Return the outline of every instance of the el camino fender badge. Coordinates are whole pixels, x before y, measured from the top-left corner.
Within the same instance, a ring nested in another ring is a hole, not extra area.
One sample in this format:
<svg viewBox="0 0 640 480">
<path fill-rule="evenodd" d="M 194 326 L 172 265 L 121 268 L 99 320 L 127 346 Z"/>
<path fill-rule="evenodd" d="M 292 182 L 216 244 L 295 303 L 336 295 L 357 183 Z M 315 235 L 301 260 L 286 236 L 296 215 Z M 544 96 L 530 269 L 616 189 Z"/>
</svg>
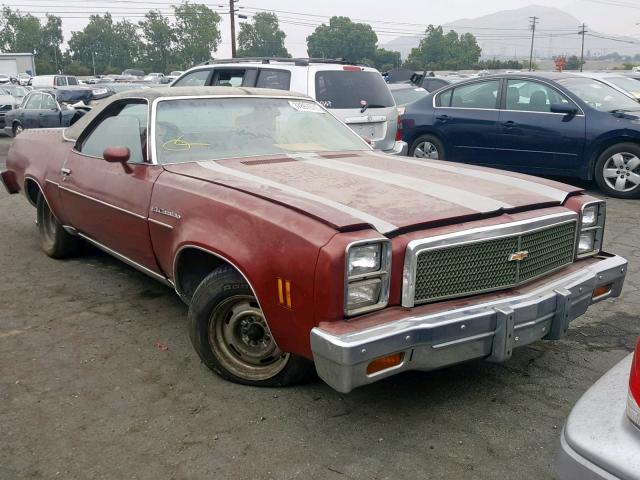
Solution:
<svg viewBox="0 0 640 480">
<path fill-rule="evenodd" d="M 179 213 L 161 208 L 160 207 L 152 206 L 151 209 L 152 212 L 160 214 L 171 217 L 177 219 L 181 219 L 181 215 Z"/>
<path fill-rule="evenodd" d="M 513 253 L 509 257 L 509 261 L 515 261 L 519 262 L 524 260 L 528 258 L 529 256 L 529 252 L 527 251 L 521 251 Z"/>
</svg>

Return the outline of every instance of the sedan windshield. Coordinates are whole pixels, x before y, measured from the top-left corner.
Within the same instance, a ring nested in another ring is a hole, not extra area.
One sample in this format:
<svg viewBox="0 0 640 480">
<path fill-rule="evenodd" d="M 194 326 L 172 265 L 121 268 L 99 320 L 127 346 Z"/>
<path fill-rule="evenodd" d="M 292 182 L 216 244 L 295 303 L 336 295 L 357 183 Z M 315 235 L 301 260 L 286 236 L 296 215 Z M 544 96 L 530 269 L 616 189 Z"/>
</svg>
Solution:
<svg viewBox="0 0 640 480">
<path fill-rule="evenodd" d="M 17 97 L 23 97 L 27 95 L 29 91 L 23 87 L 15 85 L 5 85 L 0 87 L 0 91 L 1 93 Z"/>
<path fill-rule="evenodd" d="M 312 101 L 294 99 L 264 98 L 235 98 L 201 98 L 161 100 L 156 107 L 155 140 L 156 153 L 159 163 L 175 163 L 241 157 L 306 152 L 367 150 L 366 144 L 347 127 Z"/>
<path fill-rule="evenodd" d="M 603 79 L 607 81 L 616 86 L 637 97 L 640 97 L 640 82 L 632 78 L 619 76 L 613 77 L 607 77 Z"/>
<path fill-rule="evenodd" d="M 424 88 L 418 87 L 417 88 L 397 89 L 391 91 L 397 105 L 406 105 L 414 102 L 429 94 Z"/>
<path fill-rule="evenodd" d="M 640 110 L 640 105 L 629 97 L 610 86 L 603 83 L 597 80 L 588 78 L 566 78 L 557 81 L 591 107 L 598 110 L 608 112 Z"/>
</svg>

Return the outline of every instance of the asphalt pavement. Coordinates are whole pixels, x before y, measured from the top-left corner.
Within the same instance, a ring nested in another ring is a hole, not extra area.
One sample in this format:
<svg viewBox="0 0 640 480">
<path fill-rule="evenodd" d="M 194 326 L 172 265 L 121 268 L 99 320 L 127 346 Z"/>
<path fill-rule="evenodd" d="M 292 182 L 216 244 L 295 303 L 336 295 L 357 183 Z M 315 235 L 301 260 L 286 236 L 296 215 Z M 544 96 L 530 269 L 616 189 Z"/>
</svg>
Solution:
<svg viewBox="0 0 640 480">
<path fill-rule="evenodd" d="M 34 210 L 22 195 L 10 196 L 1 188 L 0 197 L 0 479 L 320 479 L 551 479 L 562 425 L 573 404 L 593 382 L 631 351 L 640 331 L 640 201 L 609 200 L 605 249 L 625 256 L 631 262 L 622 298 L 596 305 L 574 323 L 565 340 L 540 342 L 515 350 L 512 360 L 504 364 L 473 362 L 434 372 L 411 372 L 341 395 L 320 381 L 285 389 L 260 389 L 236 385 L 220 379 L 201 364 L 189 341 L 186 326 L 186 308 L 172 291 L 105 254 L 89 248 L 82 257 L 64 261 L 51 260 L 40 251 Z M 0 136 L 0 169 L 10 139 Z"/>
</svg>

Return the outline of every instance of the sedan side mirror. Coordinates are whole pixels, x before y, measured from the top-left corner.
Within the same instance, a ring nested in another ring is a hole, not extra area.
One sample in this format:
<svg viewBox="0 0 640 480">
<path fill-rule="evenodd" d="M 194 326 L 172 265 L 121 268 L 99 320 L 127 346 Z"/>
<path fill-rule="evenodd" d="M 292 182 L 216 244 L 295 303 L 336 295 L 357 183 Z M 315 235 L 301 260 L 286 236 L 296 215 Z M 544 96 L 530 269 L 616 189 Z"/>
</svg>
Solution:
<svg viewBox="0 0 640 480">
<path fill-rule="evenodd" d="M 550 105 L 550 113 L 558 113 L 568 115 L 574 115 L 578 113 L 577 107 L 573 105 L 564 103 L 555 103 Z"/>
<path fill-rule="evenodd" d="M 129 160 L 130 156 L 130 151 L 128 147 L 120 146 L 116 146 L 112 147 L 108 147 L 104 150 L 103 154 L 103 158 L 108 162 L 113 163 L 119 163 L 124 164 Z"/>
</svg>

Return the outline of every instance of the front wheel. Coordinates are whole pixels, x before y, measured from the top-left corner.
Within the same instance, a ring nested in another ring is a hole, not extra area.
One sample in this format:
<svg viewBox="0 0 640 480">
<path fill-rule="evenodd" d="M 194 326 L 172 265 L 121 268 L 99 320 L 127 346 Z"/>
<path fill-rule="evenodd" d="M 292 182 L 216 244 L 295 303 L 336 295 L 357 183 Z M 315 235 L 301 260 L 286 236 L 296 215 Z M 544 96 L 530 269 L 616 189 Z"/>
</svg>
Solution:
<svg viewBox="0 0 640 480">
<path fill-rule="evenodd" d="M 258 302 L 248 284 L 240 274 L 230 267 L 225 266 L 217 269 L 204 279 L 194 293 L 189 310 L 190 338 L 195 349 L 205 365 L 223 378 L 241 384 L 265 387 L 279 387 L 299 383 L 312 377 L 313 365 L 307 360 L 280 350 L 274 339 Z"/>
<path fill-rule="evenodd" d="M 409 156 L 420 158 L 440 160 L 445 160 L 445 155 L 444 148 L 441 141 L 433 135 L 422 135 L 415 140 L 412 144 L 409 151 Z"/>
<path fill-rule="evenodd" d="M 50 208 L 43 195 L 39 194 L 37 201 L 37 222 L 42 248 L 49 257 L 59 259 L 71 256 L 77 254 L 81 247 L 82 242 L 80 238 L 69 234 L 60 224 Z"/>
<path fill-rule="evenodd" d="M 605 150 L 598 158 L 595 168 L 595 178 L 598 185 L 605 193 L 613 197 L 630 199 L 633 198 L 640 198 L 640 145 L 632 143 L 620 143 Z"/>
<path fill-rule="evenodd" d="M 17 123 L 15 123 L 12 128 L 13 136 L 15 137 L 21 133 L 23 132 L 23 128 L 21 124 Z"/>
</svg>

